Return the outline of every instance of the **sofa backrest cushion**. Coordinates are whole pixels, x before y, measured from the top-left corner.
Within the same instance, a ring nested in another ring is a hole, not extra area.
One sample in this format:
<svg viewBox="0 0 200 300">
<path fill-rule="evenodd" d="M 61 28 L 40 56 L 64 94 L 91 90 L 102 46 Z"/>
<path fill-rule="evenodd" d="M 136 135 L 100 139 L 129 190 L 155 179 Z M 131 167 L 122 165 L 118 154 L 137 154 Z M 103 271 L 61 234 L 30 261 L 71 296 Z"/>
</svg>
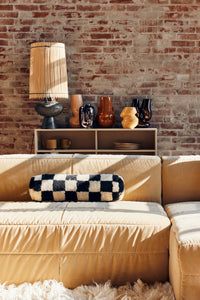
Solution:
<svg viewBox="0 0 200 300">
<path fill-rule="evenodd" d="M 75 154 L 73 160 L 73 174 L 86 174 L 89 172 L 92 174 L 96 173 L 105 174 L 103 173 L 117 174 L 121 176 L 124 180 L 125 192 L 123 200 L 126 201 L 141 201 L 156 202 L 161 203 L 161 159 L 157 156 L 149 156 L 143 155 L 139 156 L 131 155 L 81 155 Z"/>
<path fill-rule="evenodd" d="M 190 155 L 186 156 L 166 156 L 162 157 L 162 175 L 163 197 L 163 204 L 178 202 L 193 201 L 200 201 L 200 155 Z"/>
<path fill-rule="evenodd" d="M 47 154 L 39 155 L 30 155 L 22 154 L 18 155 L 15 154 L 11 155 L 0 155 L 0 201 L 30 201 L 31 199 L 29 193 L 29 185 L 31 177 L 38 174 L 50 172 L 53 173 L 60 173 L 71 174 L 72 155 L 56 156 L 58 155 L 45 155 Z"/>
<path fill-rule="evenodd" d="M 30 201 L 31 199 L 29 193 L 29 185 L 31 177 L 39 174 L 46 173 L 81 174 L 118 174 L 124 179 L 125 193 L 123 200 L 136 201 L 161 202 L 161 159 L 157 156 L 113 155 L 88 155 L 53 154 L 31 155 L 16 155 L 0 155 L 0 201 Z"/>
</svg>

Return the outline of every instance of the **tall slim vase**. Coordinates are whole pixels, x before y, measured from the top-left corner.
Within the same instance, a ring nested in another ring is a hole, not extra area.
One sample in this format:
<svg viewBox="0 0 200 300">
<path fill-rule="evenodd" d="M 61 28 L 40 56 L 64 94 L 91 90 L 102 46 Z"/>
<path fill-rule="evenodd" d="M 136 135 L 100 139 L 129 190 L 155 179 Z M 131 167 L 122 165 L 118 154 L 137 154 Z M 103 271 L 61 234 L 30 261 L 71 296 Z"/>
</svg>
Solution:
<svg viewBox="0 0 200 300">
<path fill-rule="evenodd" d="M 73 114 L 73 115 L 69 120 L 70 126 L 73 128 L 80 128 L 79 117 L 79 109 L 83 104 L 82 95 L 76 94 L 78 95 L 72 95 L 71 98 L 70 107 L 71 105 L 71 110 Z"/>
</svg>

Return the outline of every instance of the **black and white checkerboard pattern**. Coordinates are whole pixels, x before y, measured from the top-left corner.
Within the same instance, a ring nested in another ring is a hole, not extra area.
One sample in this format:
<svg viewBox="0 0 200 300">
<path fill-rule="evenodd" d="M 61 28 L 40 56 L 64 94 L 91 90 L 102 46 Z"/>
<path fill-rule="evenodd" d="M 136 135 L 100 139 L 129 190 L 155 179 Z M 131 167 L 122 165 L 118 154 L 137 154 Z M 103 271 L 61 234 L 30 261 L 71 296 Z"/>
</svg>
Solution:
<svg viewBox="0 0 200 300">
<path fill-rule="evenodd" d="M 89 201 L 93 202 L 104 201 L 111 201 L 122 200 L 124 193 L 124 182 L 121 176 L 114 174 L 97 174 L 91 175 L 87 174 L 81 175 L 51 174 L 40 174 L 42 175 L 37 175 L 31 178 L 29 189 L 30 195 L 32 200 L 39 201 Z"/>
</svg>

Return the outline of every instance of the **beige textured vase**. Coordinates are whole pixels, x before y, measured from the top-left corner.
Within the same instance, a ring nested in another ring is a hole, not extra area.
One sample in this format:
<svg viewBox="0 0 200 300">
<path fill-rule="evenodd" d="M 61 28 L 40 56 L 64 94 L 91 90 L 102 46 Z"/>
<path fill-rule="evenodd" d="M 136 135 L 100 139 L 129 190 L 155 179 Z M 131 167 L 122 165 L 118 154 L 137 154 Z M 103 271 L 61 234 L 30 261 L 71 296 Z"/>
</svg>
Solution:
<svg viewBox="0 0 200 300">
<path fill-rule="evenodd" d="M 78 95 L 72 95 L 71 98 L 71 103 L 70 101 L 71 106 L 71 110 L 73 114 L 74 115 L 70 118 L 69 122 L 71 127 L 74 128 L 78 128 L 80 127 L 79 120 L 79 109 L 83 104 L 82 95 L 76 94 Z"/>
<path fill-rule="evenodd" d="M 138 120 L 139 122 L 137 115 L 136 117 L 137 111 L 135 107 L 124 107 L 124 108 L 121 113 L 120 115 L 121 119 L 122 117 L 123 119 L 121 123 L 123 127 L 124 128 L 128 129 L 132 129 L 136 127 L 138 124 Z"/>
</svg>

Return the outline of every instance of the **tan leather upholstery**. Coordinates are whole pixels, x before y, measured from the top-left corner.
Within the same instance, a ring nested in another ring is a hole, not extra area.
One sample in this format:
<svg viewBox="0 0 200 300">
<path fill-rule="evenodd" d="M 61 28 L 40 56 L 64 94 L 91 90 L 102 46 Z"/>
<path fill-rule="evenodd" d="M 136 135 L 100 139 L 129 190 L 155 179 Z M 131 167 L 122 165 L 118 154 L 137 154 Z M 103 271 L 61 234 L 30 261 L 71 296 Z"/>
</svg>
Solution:
<svg viewBox="0 0 200 300">
<path fill-rule="evenodd" d="M 160 204 L 161 198 L 161 162 L 159 157 L 150 156 L 98 155 L 62 155 L 16 155 L 0 156 L 0 264 L 1 268 L 0 277 L 0 282 L 14 283 L 18 284 L 27 281 L 32 282 L 38 280 L 55 279 L 64 283 L 66 287 L 72 288 L 82 284 L 89 284 L 111 280 L 113 284 L 124 284 L 128 281 L 133 282 L 139 278 L 147 282 L 164 281 L 168 279 L 168 245 L 170 222 L 163 208 Z M 101 173 L 113 173 L 121 175 L 124 179 L 126 192 L 123 201 L 104 203 L 92 203 L 82 202 L 76 203 L 30 202 L 28 191 L 30 177 L 42 173 L 64 173 L 68 174 Z"/>
<path fill-rule="evenodd" d="M 73 162 L 73 167 L 72 174 L 87 174 L 88 172 L 93 173 L 115 173 L 119 175 L 124 179 L 125 187 L 125 194 L 123 200 L 130 201 L 145 201 L 156 202 L 161 203 L 161 161 L 159 157 L 155 156 L 143 156 L 109 155 L 96 155 L 90 156 L 78 155 L 74 155 Z"/>
<path fill-rule="evenodd" d="M 183 203 L 177 203 L 166 205 L 165 208 L 169 217 L 170 217 L 172 223 L 172 227 L 170 231 L 170 241 L 169 272 L 170 280 L 172 284 L 175 294 L 176 300 L 200 300 L 200 202 L 185 202 Z"/>
<path fill-rule="evenodd" d="M 114 173 L 122 176 L 125 183 L 125 195 L 123 200 L 134 201 L 152 201 L 161 203 L 161 162 L 159 157 L 153 156 L 136 156 L 114 155 L 70 155 L 62 154 L 58 155 L 46 154 L 44 155 L 0 155 L 0 201 L 24 201 L 31 200 L 28 190 L 31 177 L 38 174 L 47 173 L 85 174 L 106 173 Z"/>
<path fill-rule="evenodd" d="M 192 156 L 174 156 L 162 157 L 162 169 L 163 191 L 163 204 L 174 203 L 172 202 L 195 201 L 200 201 L 200 155 Z"/>
<path fill-rule="evenodd" d="M 29 193 L 29 184 L 31 177 L 38 174 L 47 173 L 62 173 L 71 174 L 72 155 L 52 155 L 52 158 L 50 159 L 51 155 L 45 155 L 0 155 L 0 201 L 24 201 L 31 200 Z"/>
<path fill-rule="evenodd" d="M 147 282 L 164 281 L 168 279 L 168 245 L 170 221 L 159 203 L 129 202 L 118 201 L 107 203 L 72 203 L 4 202 L 0 202 L 0 261 L 1 267 L 0 282 L 14 283 L 18 284 L 24 281 L 35 281 L 53 278 L 64 283 L 66 287 L 72 288 L 82 284 L 89 284 L 111 280 L 113 284 L 123 284 L 134 281 L 140 278 Z"/>
</svg>

